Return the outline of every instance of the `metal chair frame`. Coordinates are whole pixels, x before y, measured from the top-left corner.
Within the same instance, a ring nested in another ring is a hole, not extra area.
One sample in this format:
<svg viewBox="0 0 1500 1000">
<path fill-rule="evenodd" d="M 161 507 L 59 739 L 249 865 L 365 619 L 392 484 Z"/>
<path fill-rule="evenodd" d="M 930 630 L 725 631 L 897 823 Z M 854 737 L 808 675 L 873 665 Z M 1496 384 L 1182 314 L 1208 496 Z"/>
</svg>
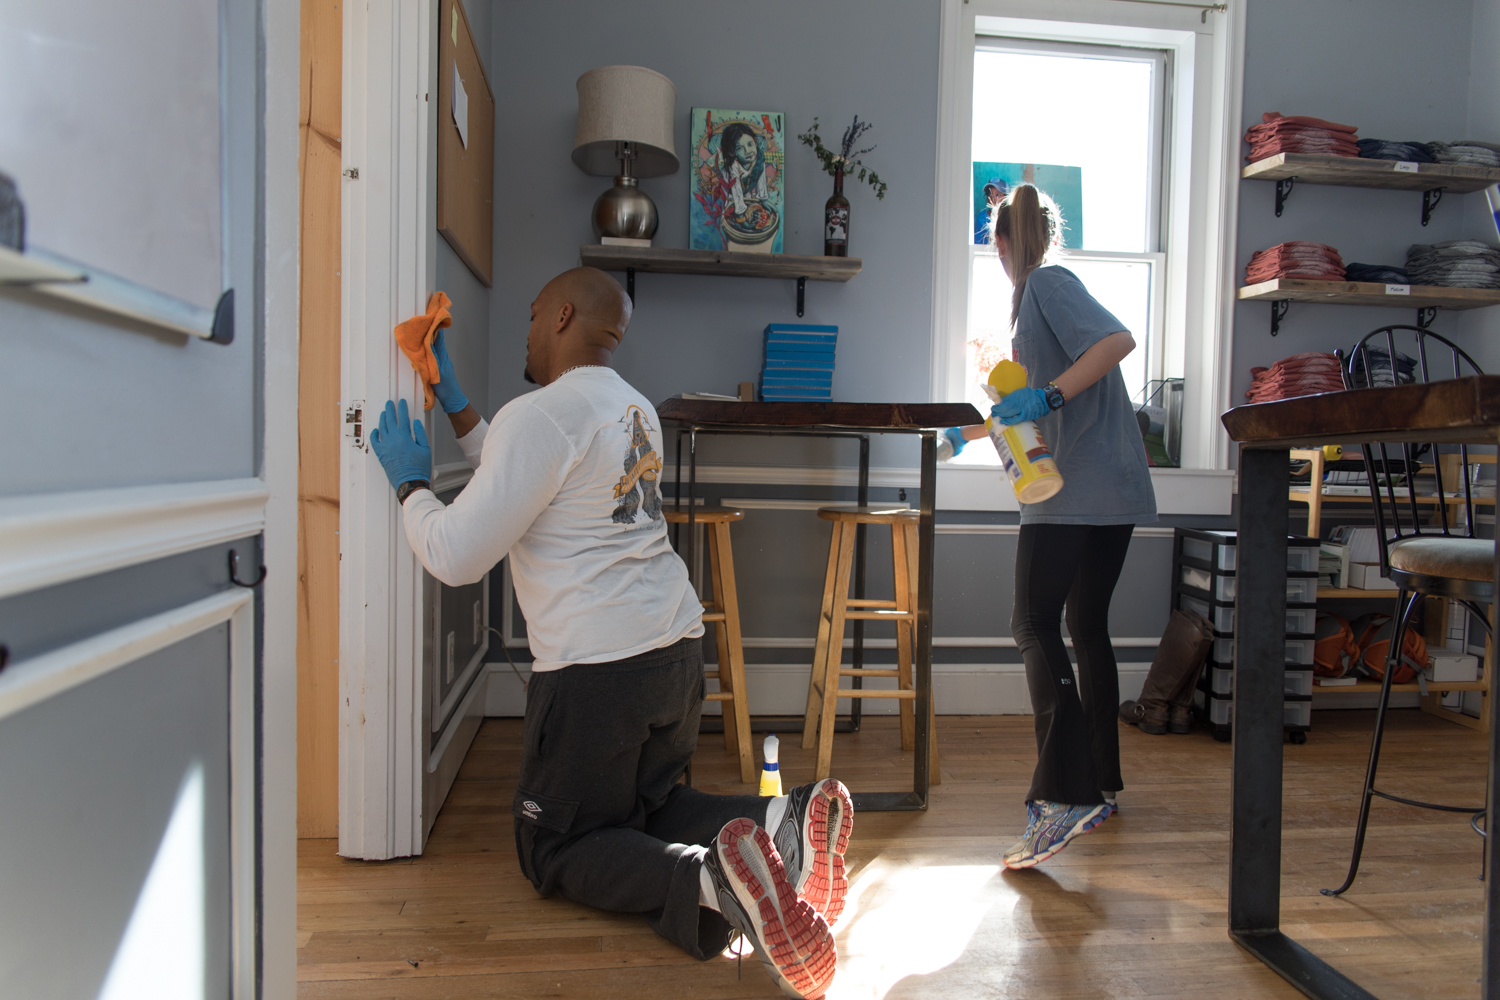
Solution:
<svg viewBox="0 0 1500 1000">
<path fill-rule="evenodd" d="M 1406 491 L 1411 523 L 1410 533 L 1403 534 L 1401 506 L 1390 471 L 1392 461 L 1386 442 L 1377 442 L 1382 460 L 1377 467 L 1372 442 L 1361 443 L 1380 549 L 1382 575 L 1392 580 L 1398 589 L 1395 607 L 1396 628 L 1384 670 L 1351 859 L 1346 879 L 1339 888 L 1319 890 L 1323 895 L 1338 896 L 1350 888 L 1358 873 L 1372 801 L 1376 797 L 1428 810 L 1472 814 L 1471 825 L 1484 837 L 1477 824 L 1486 807 L 1452 806 L 1406 798 L 1377 790 L 1375 783 L 1392 684 L 1411 617 L 1421 597 L 1432 596 L 1453 599 L 1480 618 L 1487 632 L 1493 632 L 1486 608 L 1494 599 L 1494 584 L 1418 574 L 1390 567 L 1390 544 L 1405 537 L 1427 536 L 1454 537 L 1445 502 L 1435 503 L 1440 523 L 1439 531 L 1423 530 L 1421 508 L 1417 501 L 1415 474 L 1423 449 L 1406 442 L 1400 446 L 1407 473 Z M 1459 346 L 1423 327 L 1398 324 L 1376 329 L 1362 338 L 1350 351 L 1342 371 L 1345 389 L 1372 388 L 1369 342 L 1383 334 L 1393 380 L 1400 381 L 1395 331 L 1404 330 L 1415 333 L 1417 369 L 1413 377 L 1422 383 L 1432 382 L 1427 341 L 1437 341 L 1450 352 L 1453 378 L 1464 377 L 1463 362 L 1475 376 L 1484 372 Z M 1467 445 L 1459 446 L 1465 503 L 1464 537 L 1475 538 L 1472 486 Z M 1431 446 L 1438 501 L 1445 495 L 1441 465 L 1436 449 Z M 1383 499 L 1377 469 L 1385 475 L 1385 495 Z"/>
</svg>

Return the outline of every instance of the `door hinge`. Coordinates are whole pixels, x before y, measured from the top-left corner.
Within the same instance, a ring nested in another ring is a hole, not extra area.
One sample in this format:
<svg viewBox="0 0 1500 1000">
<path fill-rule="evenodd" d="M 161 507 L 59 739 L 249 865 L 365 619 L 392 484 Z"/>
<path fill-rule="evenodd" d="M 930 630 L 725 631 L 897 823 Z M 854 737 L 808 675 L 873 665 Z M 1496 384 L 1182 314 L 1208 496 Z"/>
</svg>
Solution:
<svg viewBox="0 0 1500 1000">
<path fill-rule="evenodd" d="M 344 412 L 345 436 L 352 439 L 353 446 L 360 451 L 365 450 L 365 441 L 363 423 L 363 411 L 364 401 L 355 401 L 346 407 Z"/>
</svg>

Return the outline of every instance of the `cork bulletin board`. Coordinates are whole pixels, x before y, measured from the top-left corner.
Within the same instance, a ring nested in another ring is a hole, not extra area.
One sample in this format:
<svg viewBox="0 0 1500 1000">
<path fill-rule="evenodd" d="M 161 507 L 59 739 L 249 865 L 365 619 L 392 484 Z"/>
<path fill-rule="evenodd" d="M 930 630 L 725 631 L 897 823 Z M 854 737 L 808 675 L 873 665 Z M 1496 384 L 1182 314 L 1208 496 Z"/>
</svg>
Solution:
<svg viewBox="0 0 1500 1000">
<path fill-rule="evenodd" d="M 460 0 L 441 0 L 439 7 L 437 189 L 436 221 L 438 230 L 473 273 L 487 288 L 492 286 L 494 141 L 495 104 Z"/>
</svg>

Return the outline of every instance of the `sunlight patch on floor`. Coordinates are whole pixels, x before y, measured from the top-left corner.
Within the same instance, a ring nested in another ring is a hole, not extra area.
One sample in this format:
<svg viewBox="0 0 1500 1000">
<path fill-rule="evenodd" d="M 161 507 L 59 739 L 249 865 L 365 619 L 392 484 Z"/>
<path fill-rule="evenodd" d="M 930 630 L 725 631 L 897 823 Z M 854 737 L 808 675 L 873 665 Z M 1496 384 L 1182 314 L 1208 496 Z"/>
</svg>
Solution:
<svg viewBox="0 0 1500 1000">
<path fill-rule="evenodd" d="M 835 929 L 839 951 L 839 971 L 827 996 L 831 1000 L 882 1000 L 899 981 L 911 976 L 929 975 L 958 961 L 982 921 L 994 911 L 1013 909 L 1018 894 L 994 879 L 1000 869 L 998 865 L 918 865 L 886 863 L 877 858 L 862 871 L 850 888 L 846 911 Z M 987 952 L 988 961 L 997 957 Z"/>
</svg>

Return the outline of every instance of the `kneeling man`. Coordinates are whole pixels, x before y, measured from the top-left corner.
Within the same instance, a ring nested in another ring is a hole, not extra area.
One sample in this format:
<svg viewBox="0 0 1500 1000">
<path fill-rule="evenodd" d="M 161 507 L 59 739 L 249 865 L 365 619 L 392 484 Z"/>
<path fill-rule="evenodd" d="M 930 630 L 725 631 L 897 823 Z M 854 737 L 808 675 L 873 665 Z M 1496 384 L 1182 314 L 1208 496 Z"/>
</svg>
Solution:
<svg viewBox="0 0 1500 1000">
<path fill-rule="evenodd" d="M 746 935 L 775 981 L 792 997 L 821 997 L 834 976 L 836 956 L 829 926 L 842 913 L 847 886 L 843 857 L 852 825 L 852 802 L 844 785 L 831 779 L 799 787 L 783 798 L 711 795 L 678 783 L 696 748 L 704 689 L 702 607 L 668 538 L 657 483 L 663 444 L 654 407 L 612 369 L 612 359 L 630 321 L 631 303 L 617 282 L 595 268 L 578 268 L 559 275 L 532 302 L 525 376 L 542 387 L 509 403 L 487 425 L 460 391 L 440 333 L 433 347 L 441 380 L 431 386 L 476 474 L 452 504 L 445 507 L 430 490 L 431 454 L 421 421 L 411 422 L 404 402 L 387 405 L 370 442 L 398 495 L 409 545 L 432 576 L 452 586 L 475 582 L 507 555 L 535 660 L 527 694 L 522 763 L 512 811 L 521 870 L 538 890 L 611 911 L 644 913 L 658 932 L 701 960 L 724 950 L 734 929 Z"/>
</svg>

